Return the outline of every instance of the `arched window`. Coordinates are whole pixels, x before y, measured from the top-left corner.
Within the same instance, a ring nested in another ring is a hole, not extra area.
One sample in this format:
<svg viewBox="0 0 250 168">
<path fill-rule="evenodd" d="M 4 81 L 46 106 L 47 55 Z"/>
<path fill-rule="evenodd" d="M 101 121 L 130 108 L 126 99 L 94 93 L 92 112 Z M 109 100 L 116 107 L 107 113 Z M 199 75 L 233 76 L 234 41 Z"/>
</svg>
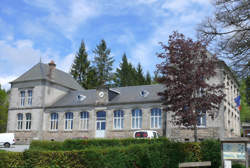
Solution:
<svg viewBox="0 0 250 168">
<path fill-rule="evenodd" d="M 22 113 L 18 113 L 17 116 L 18 117 L 17 128 L 18 130 L 22 130 L 23 120 L 23 114 Z"/>
<path fill-rule="evenodd" d="M 58 130 L 58 113 L 52 113 L 50 119 L 50 130 L 55 130 L 53 131 Z"/>
<path fill-rule="evenodd" d="M 153 108 L 152 110 L 151 108 L 151 128 L 156 129 L 161 128 L 162 118 L 162 116 L 161 109 L 157 108 Z"/>
<path fill-rule="evenodd" d="M 104 111 L 98 111 L 97 114 L 97 120 L 106 120 L 106 112 Z"/>
<path fill-rule="evenodd" d="M 117 110 L 115 111 L 114 112 L 114 129 L 123 129 L 124 125 L 124 112 L 121 110 Z"/>
<path fill-rule="evenodd" d="M 142 113 L 141 109 L 135 109 L 133 110 L 132 111 L 132 129 L 141 129 L 142 127 Z"/>
<path fill-rule="evenodd" d="M 30 130 L 31 128 L 31 113 L 26 113 L 26 130 Z"/>
<path fill-rule="evenodd" d="M 89 112 L 81 112 L 80 115 L 80 129 L 83 130 L 88 130 L 89 118 Z"/>
<path fill-rule="evenodd" d="M 72 130 L 73 128 L 73 113 L 72 112 L 68 112 L 66 113 L 65 114 L 65 130 Z"/>
</svg>

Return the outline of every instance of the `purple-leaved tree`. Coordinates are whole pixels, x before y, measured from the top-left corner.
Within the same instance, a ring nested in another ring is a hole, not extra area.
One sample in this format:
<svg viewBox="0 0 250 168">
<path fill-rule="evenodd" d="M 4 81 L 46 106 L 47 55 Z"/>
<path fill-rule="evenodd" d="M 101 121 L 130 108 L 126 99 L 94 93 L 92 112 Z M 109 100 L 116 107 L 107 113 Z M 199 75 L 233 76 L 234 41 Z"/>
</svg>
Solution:
<svg viewBox="0 0 250 168">
<path fill-rule="evenodd" d="M 188 127 L 194 129 L 194 138 L 197 142 L 197 119 L 205 115 L 211 116 L 213 118 L 218 110 L 221 102 L 224 96 L 223 91 L 223 84 L 214 84 L 211 82 L 211 78 L 216 75 L 215 69 L 218 60 L 215 55 L 213 56 L 209 54 L 206 48 L 206 44 L 204 44 L 200 41 L 194 41 L 189 38 L 186 39 L 182 33 L 175 32 L 169 36 L 168 44 L 160 43 L 163 51 L 157 54 L 162 60 L 162 63 L 157 65 L 157 68 L 160 75 L 158 82 L 166 86 L 164 91 L 159 93 L 162 98 L 165 113 L 170 112 L 172 117 L 172 122 L 177 125 Z"/>
</svg>

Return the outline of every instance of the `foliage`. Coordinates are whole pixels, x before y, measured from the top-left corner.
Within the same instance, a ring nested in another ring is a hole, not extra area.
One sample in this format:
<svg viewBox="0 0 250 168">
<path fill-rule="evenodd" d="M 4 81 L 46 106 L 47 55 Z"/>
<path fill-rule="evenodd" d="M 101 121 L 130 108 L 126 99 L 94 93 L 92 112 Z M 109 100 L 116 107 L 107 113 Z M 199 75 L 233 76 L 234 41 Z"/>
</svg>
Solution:
<svg viewBox="0 0 250 168">
<path fill-rule="evenodd" d="M 8 93 L 3 89 L 1 89 L 1 84 L 0 87 L 0 133 L 2 132 L 6 132 L 7 125 L 8 113 L 8 103 L 9 105 L 8 98 Z"/>
<path fill-rule="evenodd" d="M 200 26 L 198 30 L 202 38 L 203 38 L 209 41 L 214 41 L 214 42 L 211 48 L 215 48 L 215 52 L 226 58 L 231 60 L 233 68 L 238 74 L 245 77 L 250 76 L 250 61 L 249 56 L 250 30 L 249 18 L 250 2 L 247 0 L 216 0 L 215 7 L 216 8 L 214 16 L 204 21 Z"/>
<path fill-rule="evenodd" d="M 87 82 L 88 84 L 88 78 L 87 78 L 89 71 L 90 65 L 90 61 L 88 59 L 88 54 L 87 54 L 84 41 L 82 41 L 78 52 L 75 56 L 74 62 L 73 62 L 70 73 L 71 73 L 74 78 L 83 88 L 88 89 Z"/>
<path fill-rule="evenodd" d="M 151 84 L 151 77 L 149 73 L 149 71 L 146 76 L 144 76 L 143 71 L 141 64 L 138 64 L 137 68 L 134 68 L 132 64 L 128 62 L 127 58 L 125 53 L 124 53 L 120 67 L 116 69 L 115 78 L 116 87 L 117 86 L 121 87 L 126 86 L 130 86 L 143 85 L 147 85 Z"/>
<path fill-rule="evenodd" d="M 250 105 L 250 76 L 248 76 L 245 81 L 245 85 L 246 85 L 245 89 L 246 95 L 246 102 L 249 107 Z"/>
<path fill-rule="evenodd" d="M 124 168 L 122 167 L 135 168 L 144 167 L 153 168 L 164 167 L 177 168 L 179 163 L 183 162 L 198 161 L 207 161 L 204 156 L 212 158 L 212 164 L 220 162 L 220 157 L 210 156 L 207 154 L 213 152 L 213 150 L 219 151 L 221 148 L 215 148 L 217 143 L 216 141 L 202 142 L 204 144 L 196 143 L 185 143 L 170 141 L 166 139 L 161 139 L 159 142 L 149 143 L 131 144 L 132 140 L 127 139 L 125 142 L 129 145 L 123 146 L 117 146 L 113 144 L 114 146 L 99 147 L 102 141 L 95 141 L 97 146 L 93 146 L 83 149 L 64 151 L 57 151 L 55 150 L 51 151 L 29 150 L 22 153 L 6 152 L 0 152 L 0 164 L 7 168 L 9 167 L 13 168 L 22 167 L 29 168 L 33 167 L 58 168 L 83 168 L 90 167 L 97 168 L 101 167 L 116 168 Z M 145 140 L 145 142 L 152 142 L 149 140 Z M 48 142 L 47 145 L 51 145 Z M 91 140 L 90 140 L 88 141 L 95 142 Z M 118 143 L 117 141 L 113 143 Z"/>
<path fill-rule="evenodd" d="M 127 138 L 129 139 L 101 139 L 81 140 L 74 140 L 70 139 L 63 141 L 65 142 L 51 141 L 44 141 L 34 140 L 30 145 L 30 150 L 53 150 L 51 151 L 58 150 L 81 150 L 86 149 L 92 147 L 106 147 L 123 146 L 127 146 L 133 144 L 151 144 L 160 142 L 165 141 L 167 141 L 168 140 L 164 138 L 160 139 L 151 139 L 153 140 L 145 139 L 133 139 Z"/>
<path fill-rule="evenodd" d="M 220 167 L 221 163 L 221 144 L 219 140 L 210 139 L 208 140 L 202 141 L 200 145 L 201 153 L 201 160 L 206 161 L 211 161 L 212 165 L 211 164 L 211 168 L 216 168 Z"/>
<path fill-rule="evenodd" d="M 241 100 L 240 103 L 241 107 L 240 114 L 241 122 L 250 122 L 250 105 L 247 104 L 247 87 L 249 87 L 245 84 L 247 84 L 246 80 L 243 79 L 241 82 L 240 89 Z"/>
<path fill-rule="evenodd" d="M 217 61 L 216 57 L 207 53 L 206 45 L 199 41 L 194 42 L 192 39 L 186 39 L 183 34 L 175 32 L 169 36 L 169 40 L 167 45 L 161 43 L 163 52 L 158 54 L 159 58 L 163 59 L 163 62 L 157 66 L 158 70 L 161 75 L 158 81 L 166 86 L 165 91 L 158 93 L 162 98 L 164 107 L 166 105 L 165 111 L 171 112 L 175 124 L 189 127 L 191 125 L 194 129 L 194 138 L 197 142 L 197 118 L 201 117 L 204 115 L 214 116 L 216 109 L 218 109 L 221 102 L 224 96 L 222 88 L 223 88 L 223 84 L 217 85 L 208 82 L 212 77 L 216 75 L 215 68 Z"/>
<path fill-rule="evenodd" d="M 246 168 L 246 166 L 238 163 L 236 164 L 232 164 L 232 168 Z"/>
<path fill-rule="evenodd" d="M 102 86 L 106 84 L 110 84 L 111 81 L 113 77 L 112 76 L 111 72 L 113 68 L 112 69 L 113 61 L 114 63 L 113 57 L 110 56 L 111 50 L 108 48 L 107 47 L 105 40 L 101 40 L 100 44 L 96 46 L 96 47 L 93 51 L 94 55 L 95 53 L 94 61 L 96 69 L 97 75 L 97 80 L 98 86 Z"/>
</svg>

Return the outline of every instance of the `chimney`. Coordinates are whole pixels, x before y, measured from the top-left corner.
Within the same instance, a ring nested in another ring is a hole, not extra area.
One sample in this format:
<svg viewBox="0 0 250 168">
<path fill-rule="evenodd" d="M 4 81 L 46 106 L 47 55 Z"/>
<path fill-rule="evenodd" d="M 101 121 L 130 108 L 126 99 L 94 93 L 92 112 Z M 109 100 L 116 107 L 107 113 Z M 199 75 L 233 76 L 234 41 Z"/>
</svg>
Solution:
<svg viewBox="0 0 250 168">
<path fill-rule="evenodd" d="M 52 78 L 54 69 L 56 68 L 56 65 L 54 61 L 52 59 L 50 63 L 48 63 L 49 67 L 49 74 L 48 75 L 50 79 Z"/>
</svg>

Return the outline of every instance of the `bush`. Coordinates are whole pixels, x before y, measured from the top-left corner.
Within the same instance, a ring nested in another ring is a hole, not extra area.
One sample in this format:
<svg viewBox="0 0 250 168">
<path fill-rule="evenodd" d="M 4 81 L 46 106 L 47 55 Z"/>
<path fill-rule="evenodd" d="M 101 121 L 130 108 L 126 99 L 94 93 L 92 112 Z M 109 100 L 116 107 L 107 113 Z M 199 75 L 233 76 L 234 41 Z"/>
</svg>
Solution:
<svg viewBox="0 0 250 168">
<path fill-rule="evenodd" d="M 0 167 L 5 167 L 16 168 L 21 167 L 26 168 L 30 168 L 34 167 L 39 168 L 43 167 L 48 168 L 84 168 L 88 167 L 95 168 L 103 167 L 108 168 L 145 168 L 143 167 L 152 168 L 166 167 L 171 168 L 177 168 L 179 163 L 195 161 L 211 161 L 213 167 L 220 168 L 220 142 L 215 140 L 207 140 L 200 143 L 185 143 L 170 141 L 166 139 L 156 140 L 154 141 L 142 139 L 137 140 L 133 139 L 115 140 L 109 140 L 100 139 L 96 140 L 70 140 L 63 142 L 56 142 L 44 141 L 46 142 L 36 141 L 32 142 L 32 150 L 29 150 L 22 153 L 0 152 Z M 81 150 L 68 150 L 77 148 L 77 147 Z M 44 145 L 49 145 L 54 144 L 49 147 Z M 34 149 L 42 149 L 42 151 L 36 150 Z M 68 149 L 64 152 L 62 149 Z M 55 151 L 55 149 L 59 149 L 59 151 Z M 45 148 L 50 150 L 45 151 Z"/>
<path fill-rule="evenodd" d="M 63 142 L 55 141 L 47 141 L 33 140 L 30 145 L 29 150 L 45 150 L 56 151 L 63 150 Z"/>
<path fill-rule="evenodd" d="M 200 145 L 201 149 L 201 157 L 202 161 L 211 161 L 211 168 L 216 168 L 220 167 L 221 163 L 221 144 L 219 140 L 209 139 L 208 140 L 202 141 Z"/>
<path fill-rule="evenodd" d="M 239 164 L 234 164 L 233 163 L 232 168 L 246 168 L 246 166 L 238 163 Z"/>
<path fill-rule="evenodd" d="M 86 149 L 90 147 L 104 147 L 102 148 L 108 147 L 123 146 L 127 146 L 133 144 L 151 144 L 160 142 L 164 141 L 168 141 L 167 140 L 166 138 L 162 139 L 151 139 L 153 140 L 147 139 L 101 139 L 81 140 L 74 140 L 70 139 L 63 141 L 65 142 L 49 141 L 36 141 L 38 140 L 32 141 L 32 143 L 30 145 L 30 150 L 34 150 L 57 151 L 65 150 L 64 151 L 78 150 L 82 150 Z"/>
</svg>

